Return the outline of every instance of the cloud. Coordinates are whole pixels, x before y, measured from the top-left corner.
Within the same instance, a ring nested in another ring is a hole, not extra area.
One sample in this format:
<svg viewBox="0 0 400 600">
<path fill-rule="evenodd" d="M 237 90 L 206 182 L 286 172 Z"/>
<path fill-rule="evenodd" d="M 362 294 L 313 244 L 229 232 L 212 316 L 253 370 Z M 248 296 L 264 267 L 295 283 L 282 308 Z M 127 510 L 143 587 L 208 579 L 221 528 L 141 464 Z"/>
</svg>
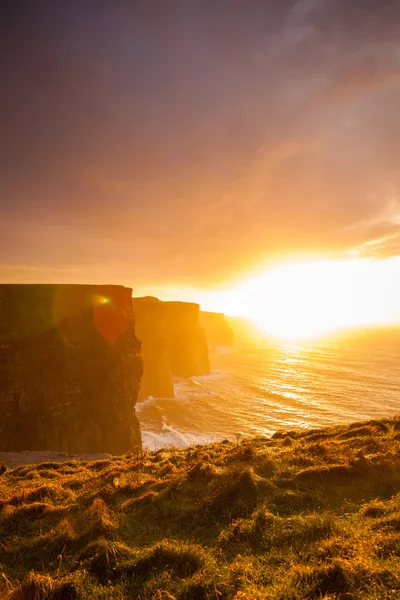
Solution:
<svg viewBox="0 0 400 600">
<path fill-rule="evenodd" d="M 3 162 L 0 234 L 8 242 L 2 265 L 47 266 L 66 275 L 70 265 L 83 265 L 87 272 L 102 268 L 106 278 L 202 281 L 205 286 L 236 275 L 258 261 L 275 260 L 289 253 L 324 255 L 350 252 L 355 248 L 370 255 L 397 254 L 398 207 L 390 204 L 400 185 L 400 120 L 397 113 L 400 100 L 400 3 L 338 0 L 265 2 L 261 0 L 193 3 L 151 1 L 135 3 L 120 1 L 111 10 L 106 3 L 65 3 L 56 11 L 39 3 L 35 16 L 28 10 L 22 23 L 15 15 L 7 16 L 6 60 L 2 56 L 5 87 L 0 102 L 4 133 L 0 143 L 0 156 Z"/>
</svg>

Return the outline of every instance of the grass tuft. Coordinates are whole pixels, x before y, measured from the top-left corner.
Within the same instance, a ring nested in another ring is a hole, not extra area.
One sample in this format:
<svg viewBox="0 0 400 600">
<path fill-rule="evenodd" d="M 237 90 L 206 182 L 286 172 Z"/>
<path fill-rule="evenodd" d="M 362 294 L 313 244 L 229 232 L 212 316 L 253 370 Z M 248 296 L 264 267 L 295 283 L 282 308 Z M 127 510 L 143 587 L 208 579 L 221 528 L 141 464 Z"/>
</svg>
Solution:
<svg viewBox="0 0 400 600">
<path fill-rule="evenodd" d="M 145 555 L 140 558 L 130 567 L 127 564 L 123 569 L 130 571 L 138 577 L 144 578 L 148 578 L 152 573 L 167 570 L 179 578 L 185 578 L 191 576 L 202 567 L 203 563 L 202 551 L 197 549 L 193 546 L 182 545 L 168 541 L 158 544 Z"/>
<path fill-rule="evenodd" d="M 124 544 L 117 542 L 110 541 L 104 538 L 100 538 L 88 544 L 78 555 L 78 560 L 84 562 L 88 571 L 97 577 L 102 580 L 107 580 L 123 562 L 133 558 L 135 554 L 133 550 Z"/>
</svg>

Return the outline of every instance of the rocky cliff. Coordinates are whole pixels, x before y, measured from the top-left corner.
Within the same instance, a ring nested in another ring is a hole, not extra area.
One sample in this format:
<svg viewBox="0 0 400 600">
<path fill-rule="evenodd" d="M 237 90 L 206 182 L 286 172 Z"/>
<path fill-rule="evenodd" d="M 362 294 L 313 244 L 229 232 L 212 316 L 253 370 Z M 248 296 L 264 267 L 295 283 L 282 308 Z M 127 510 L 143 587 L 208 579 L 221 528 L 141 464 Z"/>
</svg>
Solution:
<svg viewBox="0 0 400 600">
<path fill-rule="evenodd" d="M 169 349 L 172 371 L 175 376 L 182 377 L 187 377 L 205 374 L 210 372 L 210 367 L 206 336 L 199 319 L 200 308 L 198 304 L 183 302 L 165 302 L 165 311 L 166 327 L 169 343 Z"/>
<path fill-rule="evenodd" d="M 142 343 L 141 356 L 143 363 L 143 372 L 139 394 L 139 401 L 151 396 L 158 397 L 174 397 L 172 368 L 171 367 L 165 316 L 164 303 L 153 297 L 133 298 L 133 309 L 135 317 L 135 332 Z"/>
<path fill-rule="evenodd" d="M 133 445 L 141 443 L 140 430 L 134 407 L 137 397 L 142 370 L 142 362 L 139 356 L 140 344 L 135 335 L 131 295 L 131 289 L 119 286 L 64 285 L 0 285 L 0 451 L 49 450 L 73 453 L 109 452 L 113 454 L 124 453 Z"/>
<path fill-rule="evenodd" d="M 234 344 L 234 333 L 233 331 L 225 319 L 224 313 L 220 313 L 204 311 L 200 311 L 200 323 L 204 330 L 206 335 L 207 341 L 210 346 L 220 345 L 229 346 Z"/>
<path fill-rule="evenodd" d="M 133 298 L 133 306 L 136 322 L 136 332 L 143 345 L 141 354 L 143 361 L 144 370 L 139 397 L 143 399 L 149 396 L 173 397 L 173 377 L 187 377 L 209 373 L 210 369 L 206 337 L 204 331 L 199 322 L 199 305 L 194 303 L 178 302 L 163 302 L 153 297 Z"/>
</svg>

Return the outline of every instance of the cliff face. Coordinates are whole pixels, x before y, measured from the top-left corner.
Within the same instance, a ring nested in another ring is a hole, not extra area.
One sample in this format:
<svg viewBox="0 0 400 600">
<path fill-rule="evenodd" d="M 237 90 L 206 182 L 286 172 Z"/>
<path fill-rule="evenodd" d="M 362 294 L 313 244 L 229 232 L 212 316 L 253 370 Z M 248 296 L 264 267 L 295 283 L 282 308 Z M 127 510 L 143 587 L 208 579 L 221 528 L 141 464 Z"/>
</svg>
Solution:
<svg viewBox="0 0 400 600">
<path fill-rule="evenodd" d="M 233 331 L 225 319 L 224 313 L 219 313 L 204 311 L 200 311 L 200 323 L 204 330 L 209 345 L 220 345 L 229 346 L 234 344 L 234 333 Z"/>
<path fill-rule="evenodd" d="M 172 371 L 170 361 L 167 333 L 165 323 L 164 303 L 153 297 L 133 298 L 133 309 L 135 317 L 135 332 L 142 343 L 141 356 L 143 363 L 143 373 L 140 385 L 139 400 L 144 400 L 150 396 L 159 397 L 173 397 L 174 393 Z"/>
<path fill-rule="evenodd" d="M 209 373 L 210 369 L 207 345 L 205 334 L 199 322 L 199 304 L 180 302 L 163 302 L 154 297 L 133 298 L 133 308 L 135 316 L 135 327 L 137 334 L 143 345 L 141 353 L 144 371 L 139 396 L 140 400 L 150 396 L 161 397 L 174 397 L 173 377 L 187 377 Z"/>
<path fill-rule="evenodd" d="M 187 377 L 205 374 L 210 372 L 210 367 L 207 344 L 205 333 L 200 324 L 199 315 L 199 304 L 182 302 L 165 302 L 165 311 L 166 327 L 169 343 L 170 358 L 172 371 L 175 376 L 182 377 Z"/>
<path fill-rule="evenodd" d="M 140 429 L 134 407 L 139 389 L 142 366 L 139 356 L 140 344 L 135 334 L 130 288 L 118 286 L 64 285 L 0 285 L 0 451 L 49 450 L 76 453 L 107 452 L 114 454 L 126 452 L 132 445 L 141 443 Z"/>
</svg>

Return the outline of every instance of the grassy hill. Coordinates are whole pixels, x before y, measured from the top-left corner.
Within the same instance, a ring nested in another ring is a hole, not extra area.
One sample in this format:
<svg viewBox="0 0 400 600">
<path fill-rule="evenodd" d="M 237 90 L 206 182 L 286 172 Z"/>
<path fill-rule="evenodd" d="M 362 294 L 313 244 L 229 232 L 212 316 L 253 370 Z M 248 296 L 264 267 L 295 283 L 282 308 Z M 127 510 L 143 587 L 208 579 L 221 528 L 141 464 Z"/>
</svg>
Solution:
<svg viewBox="0 0 400 600">
<path fill-rule="evenodd" d="M 146 454 L 137 453 L 94 462 L 45 463 L 0 470 L 0 597 L 16 600 L 137 599 L 295 599 L 339 598 L 343 600 L 400 598 L 400 420 L 390 419 L 328 429 L 279 433 L 270 438 L 261 438 L 174 450 L 166 449 Z"/>
</svg>

